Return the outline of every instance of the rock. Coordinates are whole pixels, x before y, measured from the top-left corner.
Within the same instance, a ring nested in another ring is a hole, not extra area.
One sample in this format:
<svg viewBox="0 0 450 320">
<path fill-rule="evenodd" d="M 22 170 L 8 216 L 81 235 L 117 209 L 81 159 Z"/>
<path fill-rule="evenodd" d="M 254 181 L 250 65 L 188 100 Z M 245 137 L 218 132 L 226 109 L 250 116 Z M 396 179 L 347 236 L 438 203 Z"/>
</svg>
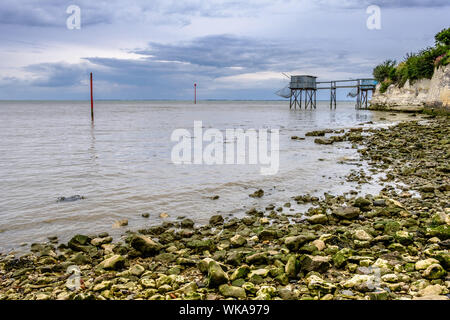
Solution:
<svg viewBox="0 0 450 320">
<path fill-rule="evenodd" d="M 261 288 L 256 292 L 256 296 L 255 300 L 271 300 L 273 296 L 275 296 L 277 292 L 275 287 L 270 286 L 261 286 Z"/>
<path fill-rule="evenodd" d="M 209 239 L 205 240 L 194 240 L 190 241 L 186 244 L 188 248 L 195 250 L 197 252 L 202 252 L 206 250 L 212 251 L 215 250 L 216 247 L 213 240 Z"/>
<path fill-rule="evenodd" d="M 307 242 L 315 239 L 315 236 L 299 235 L 297 236 L 287 237 L 284 242 L 286 246 L 289 250 L 294 252 L 298 251 L 301 246 L 302 246 Z"/>
<path fill-rule="evenodd" d="M 230 279 L 232 281 L 238 280 L 236 279 L 244 278 L 250 273 L 250 269 L 248 265 L 244 265 L 239 267 L 231 274 Z"/>
<path fill-rule="evenodd" d="M 72 202 L 82 200 L 86 198 L 83 196 L 77 195 L 73 195 L 75 196 L 65 197 L 59 197 L 57 200 L 57 202 Z"/>
<path fill-rule="evenodd" d="M 143 213 L 141 216 L 144 218 L 149 218 L 150 216 L 150 214 L 148 213 Z"/>
<path fill-rule="evenodd" d="M 376 280 L 374 275 L 355 275 L 349 280 L 343 282 L 342 285 L 344 288 L 353 289 L 363 292 L 373 291 L 375 289 L 375 285 L 374 284 Z"/>
<path fill-rule="evenodd" d="M 279 288 L 278 290 L 278 294 L 281 298 L 281 299 L 286 301 L 289 300 L 298 300 L 299 295 L 298 294 L 298 293 L 294 291 L 289 288 Z"/>
<path fill-rule="evenodd" d="M 213 260 L 211 260 L 210 262 L 209 260 L 208 271 L 208 287 L 213 288 L 220 286 L 222 284 L 227 284 L 229 280 L 227 274 L 225 273 L 217 262 Z"/>
<path fill-rule="evenodd" d="M 145 236 L 139 235 L 134 235 L 131 239 L 130 243 L 131 247 L 138 251 L 139 252 L 144 255 L 149 255 L 147 256 L 155 255 L 162 249 L 162 245 Z"/>
<path fill-rule="evenodd" d="M 258 265 L 259 264 L 263 264 L 267 263 L 267 254 L 263 252 L 259 252 L 261 253 L 256 253 L 252 255 L 246 257 L 246 262 L 249 264 L 254 264 Z"/>
<path fill-rule="evenodd" d="M 290 256 L 285 266 L 285 272 L 287 276 L 291 278 L 295 278 L 297 276 L 298 270 L 298 265 L 296 256 L 292 255 L 294 256 Z"/>
<path fill-rule="evenodd" d="M 353 236 L 354 238 L 354 239 L 362 241 L 370 241 L 374 238 L 364 230 L 360 229 L 358 230 L 356 230 Z"/>
<path fill-rule="evenodd" d="M 448 291 L 445 286 L 442 286 L 438 284 L 434 285 L 429 285 L 426 287 L 420 290 L 419 289 L 418 295 L 421 296 L 437 296 L 445 293 Z"/>
<path fill-rule="evenodd" d="M 176 260 L 177 258 L 178 257 L 174 254 L 169 252 L 163 252 L 154 257 L 154 260 L 160 262 L 165 263 L 163 264 L 168 264 Z"/>
<path fill-rule="evenodd" d="M 450 252 L 447 250 L 442 250 L 444 251 L 439 251 L 435 252 L 434 257 L 434 258 L 438 260 L 441 265 L 447 270 L 449 270 L 450 268 Z"/>
<path fill-rule="evenodd" d="M 145 288 L 156 288 L 156 283 L 154 279 L 147 278 L 143 278 L 138 282 Z"/>
<path fill-rule="evenodd" d="M 49 300 L 51 299 L 51 295 L 50 293 L 40 292 L 38 293 L 37 293 L 35 297 L 37 301 L 38 300 Z"/>
<path fill-rule="evenodd" d="M 352 220 L 358 218 L 361 212 L 359 208 L 353 207 L 342 207 L 340 208 L 339 208 L 334 211 L 333 212 L 334 215 L 341 219 Z"/>
<path fill-rule="evenodd" d="M 406 231 L 397 231 L 394 236 L 395 240 L 401 244 L 404 245 L 408 245 L 412 243 L 414 239 L 413 238 L 413 234 L 410 233 Z"/>
<path fill-rule="evenodd" d="M 447 275 L 447 273 L 440 264 L 433 264 L 429 266 L 423 272 L 423 277 L 430 280 L 434 280 L 438 279 L 443 278 Z"/>
<path fill-rule="evenodd" d="M 138 264 L 134 265 L 129 269 L 131 275 L 133 275 L 139 277 L 145 272 L 145 268 L 142 266 Z"/>
<path fill-rule="evenodd" d="M 325 130 L 321 130 L 319 131 L 314 131 L 308 132 L 304 135 L 309 137 L 312 136 L 325 136 L 326 133 L 329 133 L 333 131 Z"/>
<path fill-rule="evenodd" d="M 238 287 L 225 284 L 219 286 L 219 292 L 225 297 L 231 297 L 239 299 L 246 299 L 247 296 L 246 295 L 245 289 Z"/>
<path fill-rule="evenodd" d="M 315 240 L 311 243 L 311 244 L 316 247 L 318 251 L 321 251 L 325 249 L 326 247 L 326 246 L 325 242 L 319 239 Z"/>
<path fill-rule="evenodd" d="M 164 212 L 160 214 L 159 217 L 163 219 L 165 219 L 169 217 L 169 214 L 168 214 Z"/>
<path fill-rule="evenodd" d="M 371 201 L 361 197 L 360 197 L 355 200 L 354 206 L 359 208 L 362 209 L 370 206 L 372 203 Z"/>
<path fill-rule="evenodd" d="M 388 300 L 389 296 L 389 292 L 383 289 L 379 288 L 372 292 L 369 292 L 369 296 L 370 300 Z"/>
<path fill-rule="evenodd" d="M 92 245 L 98 247 L 104 245 L 102 244 L 107 244 L 112 242 L 113 240 L 113 238 L 109 236 L 102 238 L 100 238 L 100 237 L 92 239 L 91 242 Z"/>
<path fill-rule="evenodd" d="M 386 200 L 384 199 L 378 199 L 373 201 L 373 205 L 377 207 L 384 207 L 388 204 L 386 204 Z"/>
<path fill-rule="evenodd" d="M 72 256 L 69 261 L 72 262 L 77 265 L 84 265 L 92 263 L 90 257 L 81 252 L 78 252 Z"/>
<path fill-rule="evenodd" d="M 300 270 L 308 272 L 315 271 L 322 273 L 328 270 L 331 266 L 330 261 L 330 257 L 318 256 L 304 255 L 300 257 L 299 262 Z"/>
<path fill-rule="evenodd" d="M 391 273 L 392 274 L 386 274 L 381 277 L 381 279 L 385 282 L 392 283 L 396 283 L 400 281 L 399 277 L 395 274 Z"/>
<path fill-rule="evenodd" d="M 415 267 L 415 269 L 420 271 L 423 270 L 427 269 L 430 266 L 434 264 L 439 264 L 439 261 L 433 258 L 428 258 L 430 259 L 421 260 L 416 262 Z"/>
<path fill-rule="evenodd" d="M 68 243 L 68 247 L 73 250 L 76 251 L 85 251 L 83 252 L 89 251 L 89 247 L 93 247 L 91 245 L 90 246 L 91 238 L 87 236 L 83 235 L 75 235 Z"/>
<path fill-rule="evenodd" d="M 264 229 L 259 233 L 258 237 L 260 241 L 271 240 L 277 239 L 278 237 L 277 231 L 276 230 L 268 229 Z"/>
<path fill-rule="evenodd" d="M 435 191 L 435 186 L 431 185 L 432 184 L 429 184 L 425 185 L 419 188 L 420 191 L 426 193 L 434 193 Z"/>
<path fill-rule="evenodd" d="M 249 196 L 253 198 L 260 198 L 264 196 L 264 190 L 260 189 L 258 190 L 252 194 L 250 195 Z"/>
<path fill-rule="evenodd" d="M 316 275 L 310 275 L 306 280 L 307 286 L 308 284 L 308 289 L 325 294 L 333 293 L 336 289 L 336 287 L 334 284 L 326 282 L 323 279 Z"/>
<path fill-rule="evenodd" d="M 113 228 L 120 228 L 128 225 L 128 219 L 117 220 L 113 225 Z"/>
<path fill-rule="evenodd" d="M 317 144 L 326 145 L 330 145 L 334 143 L 335 141 L 335 140 L 331 138 L 325 139 L 327 138 L 317 138 L 313 141 Z"/>
<path fill-rule="evenodd" d="M 439 225 L 441 226 L 427 228 L 426 231 L 426 235 L 430 237 L 437 237 L 441 240 L 443 241 L 449 239 L 450 239 L 450 226 L 448 225 Z"/>
<path fill-rule="evenodd" d="M 176 291 L 177 293 L 181 293 L 185 295 L 189 295 L 194 293 L 197 292 L 198 288 L 198 286 L 195 282 L 191 282 L 187 284 L 186 284 Z"/>
<path fill-rule="evenodd" d="M 111 288 L 112 284 L 113 284 L 112 281 L 104 281 L 100 283 L 99 283 L 94 286 L 92 290 L 96 292 L 106 290 L 110 288 Z"/>
<path fill-rule="evenodd" d="M 348 248 L 343 248 L 345 249 L 342 249 L 335 254 L 333 255 L 332 259 L 335 266 L 335 267 L 339 268 L 343 267 L 346 263 L 349 257 L 352 256 L 352 250 Z"/>
<path fill-rule="evenodd" d="M 194 226 L 194 221 L 190 219 L 183 219 L 180 223 L 181 228 L 192 229 Z"/>
<path fill-rule="evenodd" d="M 238 234 L 230 238 L 230 242 L 233 247 L 241 247 L 247 244 L 247 242 L 246 238 Z"/>
<path fill-rule="evenodd" d="M 435 213 L 432 217 L 432 223 L 435 227 L 436 226 L 447 224 L 450 224 L 450 217 L 449 215 L 442 212 L 437 212 L 439 213 Z"/>
<path fill-rule="evenodd" d="M 123 256 L 119 255 L 114 255 L 111 257 L 106 259 L 100 263 L 97 267 L 98 268 L 108 270 L 116 270 L 121 269 L 124 265 L 126 260 Z"/>
<path fill-rule="evenodd" d="M 326 224 L 328 221 L 328 217 L 324 214 L 316 214 L 318 215 L 314 215 L 308 218 L 308 222 L 312 224 Z"/>
<path fill-rule="evenodd" d="M 209 224 L 214 226 L 223 224 L 224 222 L 224 218 L 220 215 L 215 215 L 211 217 L 209 221 Z"/>
</svg>

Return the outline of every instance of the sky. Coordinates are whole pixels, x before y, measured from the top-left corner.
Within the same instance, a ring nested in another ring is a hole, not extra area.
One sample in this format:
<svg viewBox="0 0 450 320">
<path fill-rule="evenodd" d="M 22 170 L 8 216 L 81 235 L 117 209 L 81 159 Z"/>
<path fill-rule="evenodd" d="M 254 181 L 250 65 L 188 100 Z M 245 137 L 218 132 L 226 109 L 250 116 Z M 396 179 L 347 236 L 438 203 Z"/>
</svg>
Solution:
<svg viewBox="0 0 450 320">
<path fill-rule="evenodd" d="M 251 100 L 280 99 L 274 93 L 289 83 L 286 75 L 308 74 L 317 76 L 319 81 L 372 77 L 372 68 L 388 58 L 401 61 L 407 53 L 416 51 L 434 44 L 434 34 L 449 26 L 450 4 L 449 0 L 359 0 L 191 0 L 187 1 L 177 0 L 0 0 L 0 100 L 89 100 L 89 73 L 93 71 L 95 99 L 166 99 L 187 100 L 193 98 L 194 83 L 198 84 L 198 99 L 228 99 Z M 69 29 L 66 24 L 74 12 L 66 12 L 71 4 L 80 7 L 80 29 Z M 366 9 L 374 4 L 380 8 L 379 29 L 367 28 L 367 21 L 373 14 Z M 318 99 L 327 99 L 329 92 L 318 92 Z M 345 99 L 347 93 L 340 90 L 337 99 Z"/>
</svg>

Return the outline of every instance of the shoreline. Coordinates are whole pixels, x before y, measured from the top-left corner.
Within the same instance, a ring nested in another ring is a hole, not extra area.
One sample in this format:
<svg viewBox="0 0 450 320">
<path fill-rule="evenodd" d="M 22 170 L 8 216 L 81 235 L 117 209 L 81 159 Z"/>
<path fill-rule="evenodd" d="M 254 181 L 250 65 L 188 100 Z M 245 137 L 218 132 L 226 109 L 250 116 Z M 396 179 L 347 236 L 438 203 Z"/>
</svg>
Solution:
<svg viewBox="0 0 450 320">
<path fill-rule="evenodd" d="M 232 218 L 226 221 L 219 215 L 211 217 L 210 224 L 196 228 L 192 220 L 185 219 L 175 223 L 170 222 L 126 235 L 125 241 L 112 244 L 113 239 L 105 233 L 92 238 L 80 235 L 74 237 L 66 244 L 49 243 L 32 245 L 30 254 L 20 257 L 0 255 L 0 299 L 166 299 L 209 300 L 230 298 L 243 299 L 323 300 L 342 299 L 448 299 L 449 287 L 449 209 L 448 196 L 450 192 L 448 149 L 450 132 L 447 119 L 436 117 L 421 125 L 419 121 L 406 121 L 388 129 L 360 128 L 346 130 L 342 138 L 327 137 L 321 142 L 348 141 L 357 147 L 362 161 L 368 161 L 371 173 L 384 173 L 386 182 L 404 183 L 403 190 L 399 192 L 387 185 L 379 195 L 361 197 L 355 192 L 337 196 L 325 195 L 321 199 L 304 194 L 289 200 L 281 207 L 256 208 L 249 210 L 244 218 Z M 292 216 L 282 213 L 292 202 L 312 204 L 308 212 Z M 68 281 L 74 277 L 66 271 L 76 265 L 81 275 L 79 290 L 71 290 Z M 363 185 L 371 177 L 359 170 L 346 177 Z"/>
</svg>

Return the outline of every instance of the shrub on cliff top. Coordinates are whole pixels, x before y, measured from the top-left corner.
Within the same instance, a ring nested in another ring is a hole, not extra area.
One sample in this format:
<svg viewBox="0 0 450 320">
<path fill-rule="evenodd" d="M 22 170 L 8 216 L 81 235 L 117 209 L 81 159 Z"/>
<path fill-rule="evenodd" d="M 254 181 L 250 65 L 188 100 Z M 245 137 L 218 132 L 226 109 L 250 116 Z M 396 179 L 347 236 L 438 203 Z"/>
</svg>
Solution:
<svg viewBox="0 0 450 320">
<path fill-rule="evenodd" d="M 373 75 L 376 80 L 381 83 L 382 82 L 386 79 L 388 79 L 393 71 L 395 72 L 395 68 L 396 62 L 395 60 L 386 60 L 381 64 L 376 67 L 373 71 Z"/>
<path fill-rule="evenodd" d="M 437 45 L 441 45 L 448 46 L 450 45 L 450 28 L 447 28 L 436 34 L 435 39 Z"/>
<path fill-rule="evenodd" d="M 380 92 L 385 92 L 390 84 L 395 84 L 401 87 L 409 80 L 413 82 L 420 79 L 431 79 L 434 73 L 435 67 L 445 66 L 450 63 L 450 28 L 440 31 L 435 37 L 436 43 L 436 47 L 429 47 L 420 51 L 421 52 L 407 54 L 404 60 L 396 66 L 396 62 L 393 60 L 387 60 L 374 68 L 373 75 L 376 80 L 381 83 Z"/>
</svg>

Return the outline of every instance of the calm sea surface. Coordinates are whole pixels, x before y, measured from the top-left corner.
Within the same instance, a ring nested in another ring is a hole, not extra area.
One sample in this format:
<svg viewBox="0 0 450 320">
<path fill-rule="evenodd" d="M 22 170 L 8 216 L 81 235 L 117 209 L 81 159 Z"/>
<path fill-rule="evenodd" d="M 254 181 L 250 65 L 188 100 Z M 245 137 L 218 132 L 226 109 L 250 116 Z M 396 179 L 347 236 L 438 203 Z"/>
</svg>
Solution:
<svg viewBox="0 0 450 320">
<path fill-rule="evenodd" d="M 0 102 L 0 252 L 16 249 L 22 244 L 42 241 L 54 234 L 64 241 L 76 233 L 92 234 L 105 231 L 113 235 L 123 233 L 126 228 L 137 229 L 162 222 L 159 214 L 167 212 L 171 221 L 180 216 L 189 217 L 199 223 L 206 223 L 211 215 L 216 214 L 242 216 L 247 208 L 254 206 L 264 206 L 270 203 L 283 204 L 293 196 L 308 193 L 320 195 L 324 192 L 339 193 L 355 187 L 351 184 L 342 184 L 343 178 L 351 169 L 360 169 L 350 162 L 357 157 L 356 152 L 344 143 L 328 146 L 316 145 L 311 137 L 302 142 L 289 139 L 294 135 L 303 136 L 308 130 L 353 127 L 372 120 L 375 125 L 385 125 L 406 116 L 390 116 L 389 120 L 378 121 L 387 114 L 354 109 L 354 103 L 340 102 L 336 111 L 330 111 L 327 102 L 319 102 L 316 111 L 290 111 L 287 102 L 202 102 L 196 105 L 186 102 L 145 102 L 105 101 L 95 103 L 95 125 L 90 122 L 90 107 L 88 102 L 42 102 Z M 205 129 L 263 128 L 280 129 L 280 171 L 275 176 L 261 176 L 259 165 L 174 165 L 169 157 L 174 143 L 169 140 L 174 129 L 183 128 L 192 131 L 195 120 L 201 120 Z M 56 203 L 59 196 L 85 195 L 85 200 L 68 203 Z M 119 230 L 112 229 L 113 222 L 127 218 L 130 226 Z M 267 194 L 261 199 L 254 199 L 247 196 L 261 187 Z M 208 199 L 214 195 L 220 195 L 220 200 Z M 150 213 L 149 219 L 141 217 L 142 213 Z M 345 164 L 337 163 L 343 159 L 350 160 Z M 293 207 L 292 213 L 298 212 L 299 208 Z"/>
</svg>

